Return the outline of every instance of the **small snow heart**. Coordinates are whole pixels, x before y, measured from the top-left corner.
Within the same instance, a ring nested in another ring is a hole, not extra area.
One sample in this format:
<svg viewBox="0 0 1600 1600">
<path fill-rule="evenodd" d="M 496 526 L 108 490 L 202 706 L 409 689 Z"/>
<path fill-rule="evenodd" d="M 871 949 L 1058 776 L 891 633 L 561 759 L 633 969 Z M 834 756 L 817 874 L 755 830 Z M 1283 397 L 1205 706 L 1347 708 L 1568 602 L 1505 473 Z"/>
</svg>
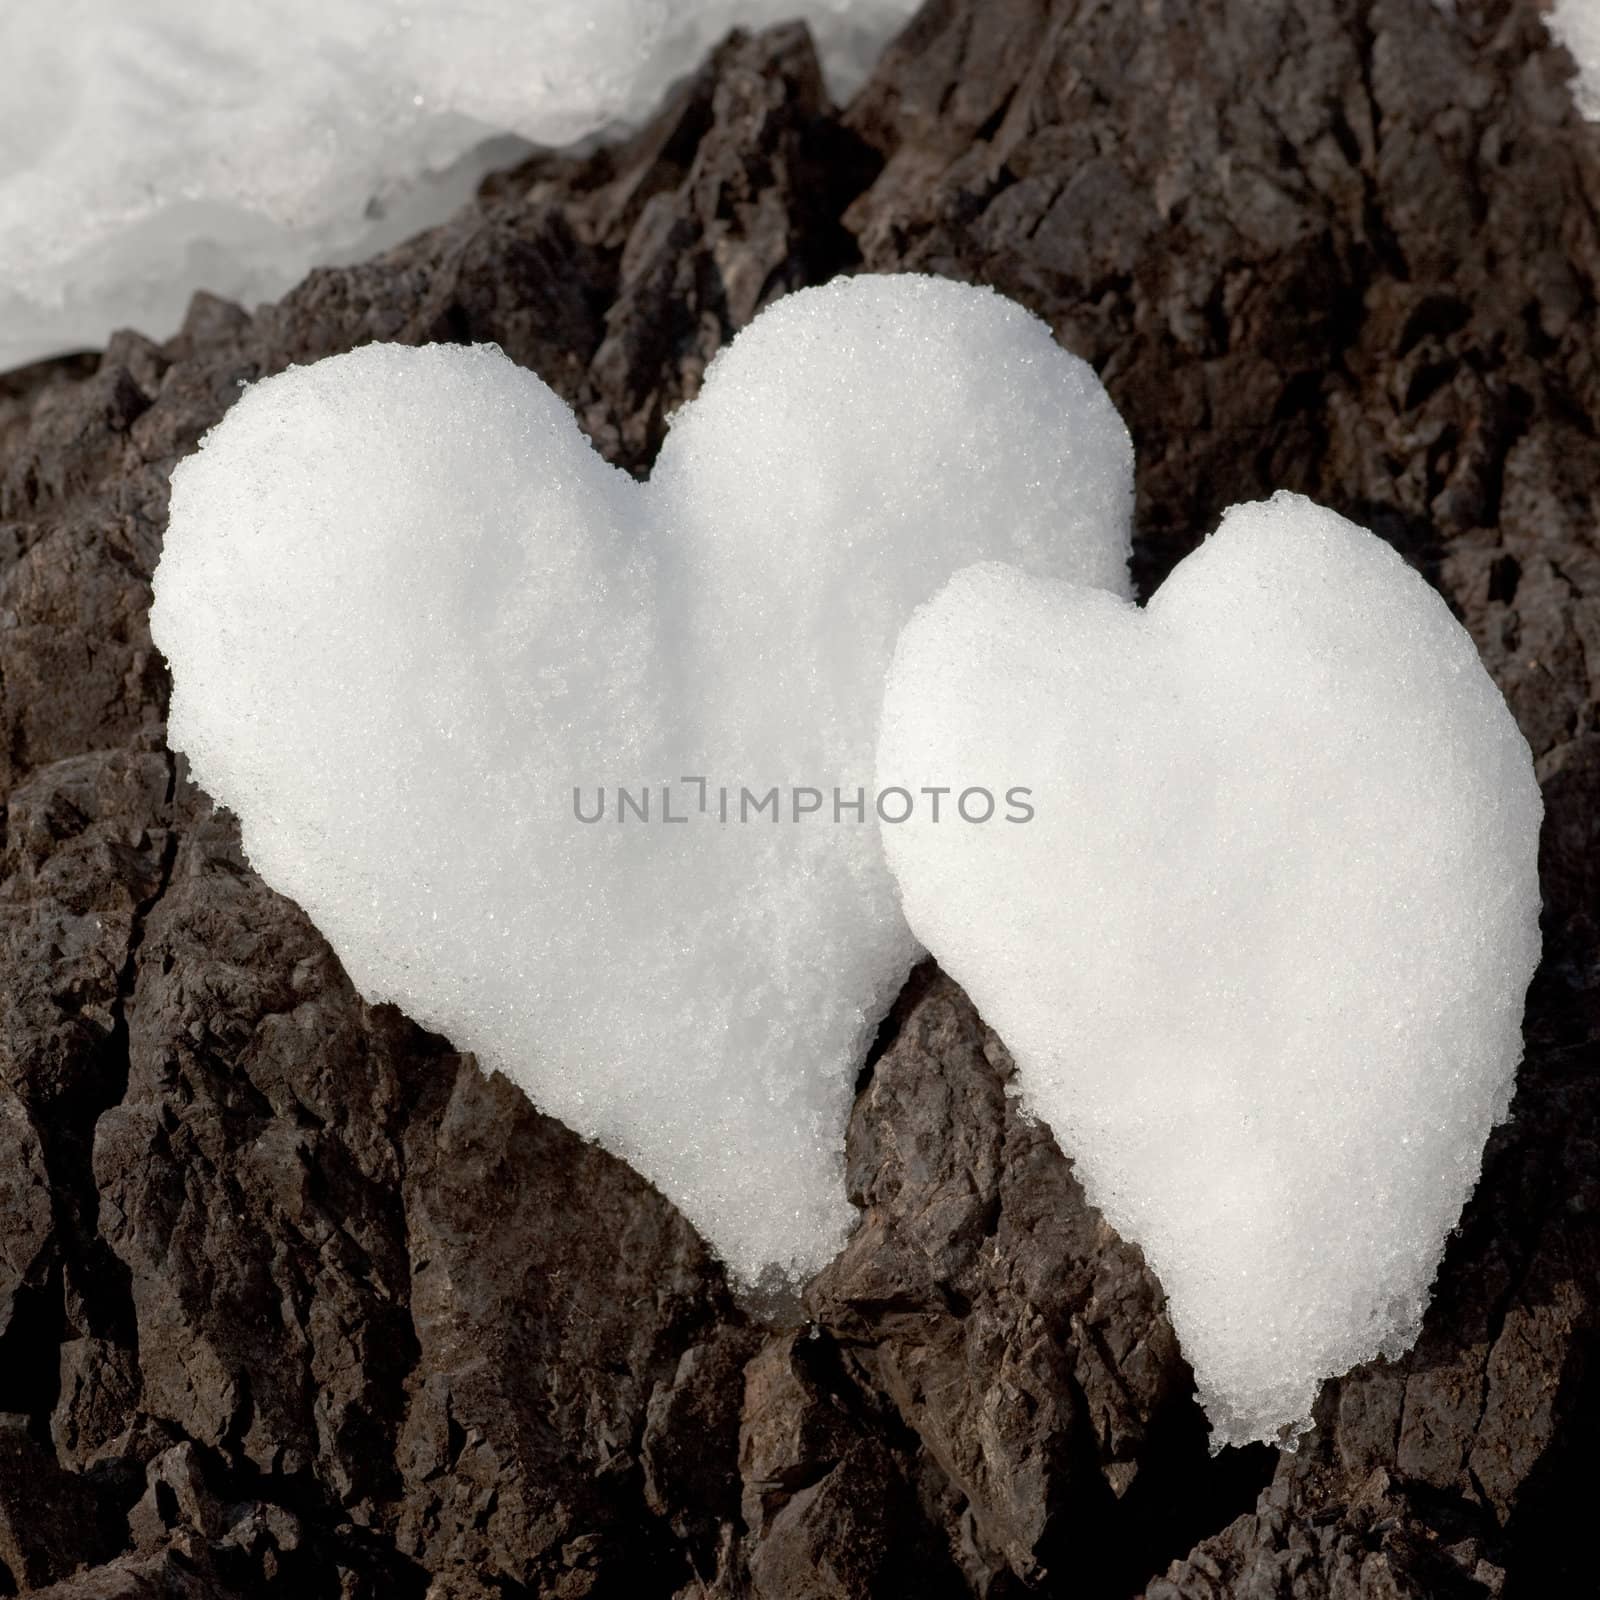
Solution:
<svg viewBox="0 0 1600 1600">
<path fill-rule="evenodd" d="M 701 396 L 677 416 L 649 483 L 639 484 L 595 456 L 557 395 L 492 349 L 370 347 L 259 383 L 177 471 L 150 626 L 175 676 L 170 735 L 205 789 L 239 815 L 247 855 L 269 883 L 303 904 L 367 997 L 391 1000 L 522 1085 L 535 1103 L 634 1163 L 700 1227 L 741 1279 L 810 1272 L 830 1256 L 855 1218 L 842 1186 L 842 1135 L 854 1079 L 873 1029 L 916 955 L 878 841 L 871 773 L 883 675 L 902 623 L 954 570 L 985 556 L 1126 593 L 1132 457 L 1126 432 L 1090 368 L 1055 345 L 1046 326 L 993 293 L 925 278 L 856 278 L 780 300 L 710 366 Z"/>
<path fill-rule="evenodd" d="M 910 925 L 1012 1049 L 1024 1102 L 1054 1128 L 1107 1219 L 1144 1249 L 1163 1286 L 1218 1444 L 1292 1439 L 1305 1428 L 1320 1379 L 1413 1342 L 1445 1240 L 1477 1178 L 1487 1132 L 1506 1113 L 1521 1052 L 1521 1006 L 1540 949 L 1537 841 L 1542 809 L 1527 746 L 1467 636 L 1438 595 L 1383 542 L 1302 498 L 1235 508 L 1141 611 L 1119 598 L 986 563 L 958 574 L 906 627 L 889 673 L 879 747 L 880 775 L 955 791 L 1000 770 L 1033 788 L 1031 822 L 955 828 L 919 814 L 883 835 Z"/>
</svg>

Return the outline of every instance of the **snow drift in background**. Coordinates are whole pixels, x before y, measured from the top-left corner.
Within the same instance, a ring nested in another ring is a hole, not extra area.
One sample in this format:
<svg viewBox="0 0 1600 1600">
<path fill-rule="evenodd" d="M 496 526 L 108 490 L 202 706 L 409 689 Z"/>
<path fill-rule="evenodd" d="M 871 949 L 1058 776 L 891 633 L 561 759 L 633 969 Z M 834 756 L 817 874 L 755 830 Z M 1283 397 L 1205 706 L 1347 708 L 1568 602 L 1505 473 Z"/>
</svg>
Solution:
<svg viewBox="0 0 1600 1600">
<path fill-rule="evenodd" d="M 1559 0 L 1547 17 L 1547 25 L 1552 36 L 1570 52 L 1578 66 L 1578 74 L 1573 84 L 1574 99 L 1583 115 L 1592 120 L 1600 120 L 1600 0 Z"/>
<path fill-rule="evenodd" d="M 249 302 L 278 295 L 318 264 L 364 256 L 448 215 L 487 172 L 529 143 L 558 146 L 640 116 L 733 25 L 758 27 L 802 15 L 812 26 L 834 94 L 850 94 L 887 40 L 914 8 L 914 0 L 413 0 L 130 0 L 10 0 L 0 8 L 0 60 L 6 63 L 6 92 L 0 96 L 0 370 L 63 349 L 100 344 L 119 325 L 168 336 L 197 287 Z"/>
</svg>

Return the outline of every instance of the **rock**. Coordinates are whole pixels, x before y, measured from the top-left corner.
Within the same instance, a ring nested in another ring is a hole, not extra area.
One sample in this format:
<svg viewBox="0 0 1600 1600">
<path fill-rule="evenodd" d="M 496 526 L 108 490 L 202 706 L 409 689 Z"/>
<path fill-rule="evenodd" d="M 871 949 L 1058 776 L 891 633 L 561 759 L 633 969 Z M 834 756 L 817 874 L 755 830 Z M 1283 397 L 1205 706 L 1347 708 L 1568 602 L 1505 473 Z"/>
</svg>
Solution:
<svg viewBox="0 0 1600 1600">
<path fill-rule="evenodd" d="M 815 1327 L 774 1336 L 746 1367 L 739 1463 L 744 1482 L 743 1522 L 749 1537 L 748 1562 L 753 1595 L 765 1600 L 871 1600 L 909 1594 L 954 1598 L 965 1592 L 958 1569 L 944 1550 L 936 1522 L 919 1502 L 917 1475 L 873 1423 L 874 1402 L 852 1379 L 833 1340 Z"/>
<path fill-rule="evenodd" d="M 1592 1588 L 1583 1470 L 1598 1414 L 1600 957 L 1600 346 L 1600 130 L 1580 122 L 1532 0 L 1292 0 L 1278 7 L 1043 0 L 931 0 L 849 109 L 831 108 L 800 29 L 730 40 L 627 141 L 502 173 L 452 222 L 361 266 L 320 270 L 280 303 L 250 312 L 202 295 L 167 345 L 123 333 L 105 351 L 0 376 L 0 939 L 0 1590 L 68 1596 L 832 1596 L 1480 1596 Z M 1209 1453 L 1158 1282 L 1085 1203 L 1067 1158 L 1008 1096 L 1009 1059 L 957 988 L 929 966 L 913 977 L 864 1072 L 848 1135 L 848 1177 L 862 1227 L 796 1304 L 737 1307 L 706 1248 L 653 1189 L 390 1008 L 363 1005 L 312 925 L 250 872 L 234 831 L 164 751 L 165 674 L 144 623 L 172 468 L 251 379 L 370 340 L 493 339 L 559 389 L 603 453 L 639 474 L 720 345 L 773 297 L 841 271 L 910 269 L 992 283 L 1030 305 L 1103 373 L 1139 447 L 1138 579 L 1149 589 L 1234 500 L 1294 487 L 1377 529 L 1435 581 L 1467 624 L 1532 743 L 1545 796 L 1546 959 L 1530 999 L 1521 1089 L 1447 1255 L 1418 1348 L 1328 1384 L 1300 1450 Z"/>
<path fill-rule="evenodd" d="M 41 1588 L 79 1567 L 111 1556 L 120 1545 L 114 1506 L 89 1479 L 62 1470 L 50 1451 L 32 1437 L 26 1415 L 0 1413 L 0 1571 L 7 1573 L 16 1593 Z"/>
<path fill-rule="evenodd" d="M 648 1403 L 640 1453 L 646 1504 L 655 1515 L 669 1519 L 675 1535 L 689 1545 L 695 1572 L 714 1570 L 723 1559 L 724 1544 L 739 1531 L 741 1481 L 735 1456 L 726 1446 L 736 1437 L 740 1423 L 745 1367 L 760 1342 L 756 1330 L 731 1320 L 713 1328 L 706 1340 L 685 1350 L 671 1376 L 655 1383 Z"/>
<path fill-rule="evenodd" d="M 1047 1129 L 1024 1119 L 1007 1093 L 1010 1059 L 953 983 L 928 966 L 907 996 L 903 1018 L 857 1101 L 846 1148 L 852 1196 L 864 1209 L 862 1228 L 808 1290 L 808 1307 L 839 1343 L 865 1392 L 887 1397 L 920 1472 L 933 1476 L 961 1510 L 960 1556 L 979 1586 L 1008 1571 L 1030 1582 L 1083 1575 L 1082 1533 L 1093 1527 L 1107 1581 L 1123 1556 L 1117 1544 L 1142 1523 L 1141 1464 L 1160 1476 L 1184 1459 L 1196 1495 L 1209 1467 L 1184 1365 L 1157 1286 L 1138 1251 L 1122 1243 L 1089 1206 Z"/>
<path fill-rule="evenodd" d="M 661 1391 L 698 1370 L 731 1393 L 739 1363 L 704 1359 L 707 1335 L 735 1333 L 737 1321 L 703 1245 L 676 1212 L 627 1167 L 538 1113 L 512 1085 L 465 1064 L 413 1091 L 434 1110 L 407 1126 L 403 1155 L 416 1368 L 398 1447 L 406 1500 L 397 1525 L 400 1547 L 433 1572 L 450 1574 L 451 1593 L 471 1594 L 487 1569 L 535 1592 L 583 1594 L 616 1584 L 626 1591 L 686 1559 L 659 1519 L 684 1505 L 716 1517 L 717 1435 L 700 1433 L 692 1463 L 666 1441 L 692 1419 L 662 1416 Z M 731 1477 L 734 1412 L 704 1395 L 725 1435 L 724 1478 Z M 679 1485 L 686 1473 L 711 1490 L 705 1502 Z"/>
</svg>

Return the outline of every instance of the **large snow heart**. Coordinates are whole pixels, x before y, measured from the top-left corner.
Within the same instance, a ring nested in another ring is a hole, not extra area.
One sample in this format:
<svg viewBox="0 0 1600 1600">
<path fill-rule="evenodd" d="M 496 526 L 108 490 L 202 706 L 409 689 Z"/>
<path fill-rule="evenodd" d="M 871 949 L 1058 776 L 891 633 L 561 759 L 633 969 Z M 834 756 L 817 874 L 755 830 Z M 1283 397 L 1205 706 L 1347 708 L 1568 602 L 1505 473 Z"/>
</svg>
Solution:
<svg viewBox="0 0 1600 1600">
<path fill-rule="evenodd" d="M 1142 1246 L 1162 1283 L 1218 1444 L 1291 1437 L 1306 1426 L 1319 1379 L 1413 1342 L 1445 1238 L 1477 1178 L 1487 1132 L 1506 1111 L 1520 1054 L 1522 1000 L 1539 952 L 1536 846 L 1542 807 L 1527 747 L 1469 640 L 1441 599 L 1382 542 L 1303 499 L 1283 495 L 1230 513 L 1217 534 L 1178 567 L 1143 612 L 1116 597 L 986 564 L 959 574 L 906 628 L 888 676 L 879 775 L 908 786 L 1030 785 L 1033 820 L 960 827 L 920 812 L 884 836 L 910 924 L 1013 1050 L 1025 1103 L 1055 1129 L 1107 1219 Z"/>
<path fill-rule="evenodd" d="M 702 396 L 677 417 L 650 482 L 642 486 L 597 458 L 554 393 L 492 349 L 372 347 L 258 384 L 176 473 L 151 627 L 175 674 L 170 736 L 211 794 L 238 813 L 251 862 L 312 915 L 367 996 L 392 1000 L 520 1083 L 539 1105 L 633 1162 L 698 1224 L 741 1277 L 816 1268 L 853 1220 L 841 1180 L 843 1127 L 855 1074 L 873 1028 L 916 953 L 878 843 L 871 767 L 884 672 L 902 623 L 957 567 L 989 555 L 1125 593 L 1132 469 L 1128 436 L 1090 369 L 1054 345 L 1045 326 L 992 293 L 922 278 L 852 280 L 786 299 L 761 316 L 708 371 Z"/>
</svg>

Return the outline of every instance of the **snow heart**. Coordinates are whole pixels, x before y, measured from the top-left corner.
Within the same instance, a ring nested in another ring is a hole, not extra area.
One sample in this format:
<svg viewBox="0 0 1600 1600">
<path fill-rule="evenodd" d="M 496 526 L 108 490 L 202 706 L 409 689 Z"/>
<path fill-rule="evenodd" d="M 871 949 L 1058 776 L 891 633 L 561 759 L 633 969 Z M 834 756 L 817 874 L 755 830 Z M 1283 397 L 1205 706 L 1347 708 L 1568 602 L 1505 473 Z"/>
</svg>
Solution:
<svg viewBox="0 0 1600 1600">
<path fill-rule="evenodd" d="M 873 1030 L 915 955 L 870 812 L 834 814 L 832 790 L 870 790 L 882 679 L 901 625 L 955 569 L 987 556 L 1125 594 L 1132 477 L 1128 435 L 1091 370 L 1055 345 L 1044 325 L 989 291 L 915 277 L 854 279 L 784 299 L 748 327 L 708 371 L 702 395 L 677 416 L 650 481 L 641 486 L 594 455 L 559 397 L 492 348 L 368 348 L 257 384 L 178 470 L 150 626 L 174 673 L 170 737 L 214 799 L 237 812 L 252 864 L 313 917 L 368 998 L 390 1000 L 518 1082 L 539 1106 L 633 1163 L 697 1224 L 740 1277 L 811 1272 L 832 1254 L 855 1217 L 844 1196 L 842 1134 L 855 1076 Z M 722 786 L 828 795 L 825 809 L 723 823 L 715 799 Z M 586 825 L 597 792 L 649 785 L 655 809 Z"/>
<path fill-rule="evenodd" d="M 1026 1104 L 1052 1126 L 1108 1220 L 1143 1248 L 1164 1289 L 1218 1444 L 1292 1437 L 1306 1426 L 1320 1379 L 1414 1341 L 1443 1244 L 1478 1176 L 1486 1134 L 1506 1112 L 1521 1051 L 1521 1006 L 1539 952 L 1537 842 L 1542 809 L 1528 748 L 1468 638 L 1439 597 L 1381 541 L 1302 498 L 1235 508 L 1141 611 L 1114 596 L 988 564 L 959 573 L 906 627 L 888 676 L 878 762 L 900 782 L 960 785 L 1000 766 L 1033 787 L 1037 818 L 1029 827 L 937 828 L 916 817 L 883 835 L 910 925 L 1011 1047 Z"/>
</svg>

